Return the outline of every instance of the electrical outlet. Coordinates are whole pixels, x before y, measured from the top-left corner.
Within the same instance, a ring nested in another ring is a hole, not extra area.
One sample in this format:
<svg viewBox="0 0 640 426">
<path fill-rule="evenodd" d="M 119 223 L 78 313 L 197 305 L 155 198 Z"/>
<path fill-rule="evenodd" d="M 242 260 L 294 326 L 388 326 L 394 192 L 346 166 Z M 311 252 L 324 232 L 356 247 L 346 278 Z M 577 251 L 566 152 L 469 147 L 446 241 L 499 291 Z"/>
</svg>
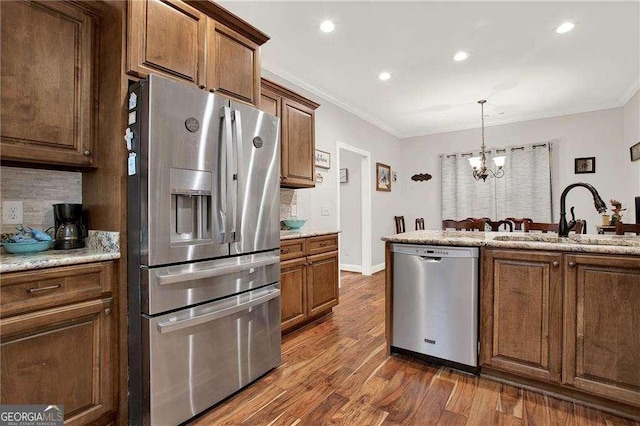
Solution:
<svg viewBox="0 0 640 426">
<path fill-rule="evenodd" d="M 349 256 L 349 250 L 348 248 L 344 248 L 343 251 L 344 256 L 347 257 Z"/>
<path fill-rule="evenodd" d="M 291 208 L 291 214 L 293 217 L 297 217 L 297 205 L 292 205 Z"/>
<path fill-rule="evenodd" d="M 329 216 L 330 214 L 330 207 L 326 205 L 322 205 L 324 206 L 321 206 L 321 215 L 324 216 Z"/>
<path fill-rule="evenodd" d="M 3 224 L 23 224 L 23 201 L 4 201 L 2 204 L 2 214 Z"/>
</svg>

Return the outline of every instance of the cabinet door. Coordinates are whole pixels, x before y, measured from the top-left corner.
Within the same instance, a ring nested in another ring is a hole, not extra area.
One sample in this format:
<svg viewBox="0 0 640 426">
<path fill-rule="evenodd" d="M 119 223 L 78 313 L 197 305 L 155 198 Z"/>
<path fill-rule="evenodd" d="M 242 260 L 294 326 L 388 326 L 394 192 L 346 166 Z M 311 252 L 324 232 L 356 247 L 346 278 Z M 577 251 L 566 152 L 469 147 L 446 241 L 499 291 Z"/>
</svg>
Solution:
<svg viewBox="0 0 640 426">
<path fill-rule="evenodd" d="M 547 382 L 559 382 L 561 367 L 562 311 L 562 254 L 549 252 L 494 250 L 485 250 L 483 256 L 483 273 L 481 297 L 481 365 Z"/>
<path fill-rule="evenodd" d="M 640 407 L 640 259 L 636 257 L 582 255 L 566 255 L 566 279 L 564 316 L 563 383 L 591 393 Z"/>
<path fill-rule="evenodd" d="M 308 316 L 310 317 L 328 310 L 337 305 L 339 300 L 338 276 L 339 270 L 339 262 L 338 251 L 322 254 L 307 257 L 307 276 Z"/>
<path fill-rule="evenodd" d="M 306 273 L 305 268 L 306 262 L 306 258 L 304 258 L 286 261 L 281 263 L 281 315 L 282 331 L 284 332 L 303 321 L 307 318 L 306 299 Z"/>
<path fill-rule="evenodd" d="M 204 72 L 206 33 L 206 15 L 178 0 L 140 0 L 128 2 L 129 10 L 127 40 L 127 72 L 143 79 L 150 73 L 154 73 L 204 86 Z"/>
<path fill-rule="evenodd" d="M 0 320 L 1 352 L 1 404 L 64 404 L 65 423 L 75 425 L 86 424 L 99 418 L 114 409 L 113 398 L 114 383 L 112 371 L 111 335 L 112 329 L 111 299 L 89 301 Z"/>
<path fill-rule="evenodd" d="M 268 90 L 263 87 L 261 90 L 261 96 L 260 109 L 265 112 L 275 116 L 280 117 L 281 115 L 280 111 L 282 98 L 278 95 Z"/>
<path fill-rule="evenodd" d="M 213 89 L 221 94 L 260 107 L 260 52 L 259 45 L 229 28 L 212 19 L 208 19 L 207 72 L 207 88 Z"/>
<path fill-rule="evenodd" d="M 92 166 L 93 118 L 94 114 L 93 73 L 95 26 L 93 18 L 83 10 L 68 3 L 55 1 L 31 2 L 1 1 L 0 46 L 2 86 L 0 108 L 2 159 L 22 162 L 57 165 Z"/>
<path fill-rule="evenodd" d="M 314 161 L 315 152 L 314 119 L 314 110 L 289 99 L 283 98 L 281 123 L 282 129 L 281 166 L 283 179 L 282 186 L 291 187 L 314 187 L 315 166 Z"/>
</svg>

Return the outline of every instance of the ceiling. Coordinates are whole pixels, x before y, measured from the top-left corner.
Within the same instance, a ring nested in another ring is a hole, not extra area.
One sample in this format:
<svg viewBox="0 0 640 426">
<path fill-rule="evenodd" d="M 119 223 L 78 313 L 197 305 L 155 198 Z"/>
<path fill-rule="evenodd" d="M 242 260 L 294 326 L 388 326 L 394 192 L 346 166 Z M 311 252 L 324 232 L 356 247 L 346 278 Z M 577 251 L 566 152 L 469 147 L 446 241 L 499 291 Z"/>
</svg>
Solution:
<svg viewBox="0 0 640 426">
<path fill-rule="evenodd" d="M 397 2 L 310 2 L 222 1 L 222 5 L 272 37 L 262 49 L 262 67 L 327 99 L 399 137 L 406 137 L 479 127 L 480 109 L 477 100 L 486 98 L 485 112 L 487 125 L 535 119 L 623 106 L 640 86 L 640 2 Z M 575 30 L 565 34 L 557 34 L 554 29 L 564 21 L 576 22 Z M 321 33 L 319 23 L 330 18 L 336 27 L 333 33 Z M 471 55 L 465 62 L 455 62 L 451 57 L 461 49 Z M 386 70 L 393 75 L 389 81 L 379 81 L 378 74 Z"/>
</svg>

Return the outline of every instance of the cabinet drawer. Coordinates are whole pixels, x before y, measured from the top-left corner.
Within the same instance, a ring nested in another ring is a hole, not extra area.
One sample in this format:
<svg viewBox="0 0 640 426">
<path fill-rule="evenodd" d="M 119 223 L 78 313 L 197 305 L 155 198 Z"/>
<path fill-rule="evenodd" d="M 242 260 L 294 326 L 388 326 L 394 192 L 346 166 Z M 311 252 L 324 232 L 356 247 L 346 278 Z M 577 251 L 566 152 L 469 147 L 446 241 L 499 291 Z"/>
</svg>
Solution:
<svg viewBox="0 0 640 426">
<path fill-rule="evenodd" d="M 111 285 L 113 262 L 105 262 L 91 264 L 56 268 L 48 270 L 40 270 L 12 273 L 3 275 L 0 285 L 0 305 L 2 309 L 0 316 L 5 317 L 28 311 L 89 299 L 111 291 Z"/>
<path fill-rule="evenodd" d="M 331 235 L 327 235 L 315 237 L 311 237 L 307 239 L 307 255 L 313 255 L 338 250 L 338 237 L 336 233 Z"/>
<path fill-rule="evenodd" d="M 283 261 L 305 256 L 305 239 L 294 239 L 288 240 L 281 241 L 280 255 L 281 261 Z"/>
</svg>

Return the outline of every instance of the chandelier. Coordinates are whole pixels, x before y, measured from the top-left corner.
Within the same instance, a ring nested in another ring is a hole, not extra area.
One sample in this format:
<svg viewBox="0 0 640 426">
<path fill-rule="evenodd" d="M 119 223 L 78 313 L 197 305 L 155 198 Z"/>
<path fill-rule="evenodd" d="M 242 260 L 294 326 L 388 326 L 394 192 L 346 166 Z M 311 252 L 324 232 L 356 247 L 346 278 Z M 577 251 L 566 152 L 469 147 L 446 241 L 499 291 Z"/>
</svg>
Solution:
<svg viewBox="0 0 640 426">
<path fill-rule="evenodd" d="M 499 156 L 492 158 L 497 168 L 495 171 L 487 167 L 486 160 L 484 134 L 484 114 L 483 110 L 486 100 L 479 100 L 478 102 L 481 106 L 482 134 L 482 141 L 480 155 L 469 159 L 469 161 L 473 169 L 473 176 L 478 182 L 481 178 L 484 182 L 488 176 L 496 178 L 501 178 L 504 174 L 504 170 L 503 168 L 506 157 L 504 156 Z"/>
</svg>

